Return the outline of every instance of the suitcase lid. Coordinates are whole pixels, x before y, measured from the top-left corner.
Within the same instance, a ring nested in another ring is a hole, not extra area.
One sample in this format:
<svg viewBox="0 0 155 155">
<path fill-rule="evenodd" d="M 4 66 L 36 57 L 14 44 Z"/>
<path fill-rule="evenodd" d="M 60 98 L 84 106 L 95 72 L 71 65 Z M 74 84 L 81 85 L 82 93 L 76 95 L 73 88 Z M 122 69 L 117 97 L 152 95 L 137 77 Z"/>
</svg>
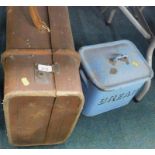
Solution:
<svg viewBox="0 0 155 155">
<path fill-rule="evenodd" d="M 81 58 L 82 65 L 87 76 L 97 87 L 103 90 L 109 90 L 125 86 L 130 83 L 142 80 L 147 80 L 152 78 L 153 76 L 153 72 L 142 55 L 133 43 L 127 40 L 120 40 L 122 41 L 118 41 L 107 43 L 87 46 L 83 47 L 79 50 Z"/>
</svg>

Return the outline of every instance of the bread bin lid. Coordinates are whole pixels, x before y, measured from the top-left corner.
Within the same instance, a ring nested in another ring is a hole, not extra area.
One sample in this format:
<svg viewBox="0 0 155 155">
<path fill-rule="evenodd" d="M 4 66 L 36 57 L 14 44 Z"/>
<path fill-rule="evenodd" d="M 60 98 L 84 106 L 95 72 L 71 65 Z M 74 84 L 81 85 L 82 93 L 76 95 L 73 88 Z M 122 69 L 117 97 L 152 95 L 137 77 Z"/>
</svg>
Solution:
<svg viewBox="0 0 155 155">
<path fill-rule="evenodd" d="M 131 41 L 125 40 L 120 40 L 122 41 L 118 41 L 100 44 L 81 47 L 79 51 L 80 53 L 82 66 L 88 78 L 99 88 L 103 90 L 111 90 L 120 87 L 124 86 L 132 82 L 134 82 L 142 80 L 148 80 L 152 78 L 153 77 L 153 73 L 152 68 L 150 68 L 148 64 L 140 52 L 137 48 Z"/>
</svg>

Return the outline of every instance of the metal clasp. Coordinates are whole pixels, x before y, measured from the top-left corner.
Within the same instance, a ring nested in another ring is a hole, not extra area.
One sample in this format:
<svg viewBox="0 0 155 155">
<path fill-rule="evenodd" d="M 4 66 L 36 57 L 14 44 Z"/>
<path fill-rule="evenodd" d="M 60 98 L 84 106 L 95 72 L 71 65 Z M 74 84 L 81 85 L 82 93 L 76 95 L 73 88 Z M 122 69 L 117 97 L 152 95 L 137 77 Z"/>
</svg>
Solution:
<svg viewBox="0 0 155 155">
<path fill-rule="evenodd" d="M 118 61 L 122 61 L 126 63 L 127 64 L 129 64 L 128 57 L 128 55 L 124 54 L 115 54 L 113 58 L 111 58 L 111 60 L 115 65 Z"/>
<path fill-rule="evenodd" d="M 59 68 L 59 64 L 46 65 L 42 64 L 36 64 L 36 69 L 40 72 L 52 73 L 53 72 L 58 72 L 60 67 Z"/>
</svg>

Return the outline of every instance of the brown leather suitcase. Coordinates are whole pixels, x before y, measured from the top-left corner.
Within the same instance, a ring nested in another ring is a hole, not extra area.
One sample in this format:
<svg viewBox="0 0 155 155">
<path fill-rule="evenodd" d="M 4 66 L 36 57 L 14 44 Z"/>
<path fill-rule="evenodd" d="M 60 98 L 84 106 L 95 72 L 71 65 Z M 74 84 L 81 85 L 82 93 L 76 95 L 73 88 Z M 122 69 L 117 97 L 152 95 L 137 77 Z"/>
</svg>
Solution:
<svg viewBox="0 0 155 155">
<path fill-rule="evenodd" d="M 70 25 L 68 11 L 66 7 L 38 7 L 38 16 L 36 20 L 37 9 L 33 7 L 28 9 L 28 7 L 8 7 L 7 14 L 7 50 L 3 53 L 2 58 L 5 76 L 4 91 L 4 108 L 5 118 L 8 136 L 10 143 L 20 146 L 41 145 L 63 143 L 69 136 L 73 130 L 76 124 L 82 109 L 84 100 L 79 74 L 79 68 L 80 62 L 79 55 L 74 50 L 74 45 Z M 38 19 L 46 26 L 41 31 L 39 26 L 37 26 Z"/>
</svg>

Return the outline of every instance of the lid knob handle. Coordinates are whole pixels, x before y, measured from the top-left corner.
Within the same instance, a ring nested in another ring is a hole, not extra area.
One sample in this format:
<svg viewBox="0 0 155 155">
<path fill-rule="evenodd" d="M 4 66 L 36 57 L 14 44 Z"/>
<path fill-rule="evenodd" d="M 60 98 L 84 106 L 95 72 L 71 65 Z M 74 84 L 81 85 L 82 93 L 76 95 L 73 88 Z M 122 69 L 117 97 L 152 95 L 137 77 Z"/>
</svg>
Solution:
<svg viewBox="0 0 155 155">
<path fill-rule="evenodd" d="M 115 54 L 113 58 L 110 59 L 115 63 L 119 62 L 117 61 L 122 61 L 128 64 L 129 63 L 128 59 L 128 55 L 124 54 Z"/>
</svg>

